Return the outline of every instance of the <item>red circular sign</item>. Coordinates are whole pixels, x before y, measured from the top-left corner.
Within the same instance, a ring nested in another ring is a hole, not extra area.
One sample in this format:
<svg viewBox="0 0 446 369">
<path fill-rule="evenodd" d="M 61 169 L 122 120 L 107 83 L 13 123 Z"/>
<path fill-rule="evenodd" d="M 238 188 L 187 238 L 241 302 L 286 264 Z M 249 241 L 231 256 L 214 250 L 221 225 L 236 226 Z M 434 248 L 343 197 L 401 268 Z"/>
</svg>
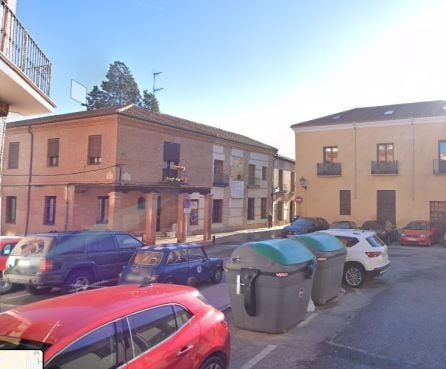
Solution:
<svg viewBox="0 0 446 369">
<path fill-rule="evenodd" d="M 299 204 L 303 203 L 303 198 L 301 196 L 297 196 L 295 199 L 295 202 Z"/>
</svg>

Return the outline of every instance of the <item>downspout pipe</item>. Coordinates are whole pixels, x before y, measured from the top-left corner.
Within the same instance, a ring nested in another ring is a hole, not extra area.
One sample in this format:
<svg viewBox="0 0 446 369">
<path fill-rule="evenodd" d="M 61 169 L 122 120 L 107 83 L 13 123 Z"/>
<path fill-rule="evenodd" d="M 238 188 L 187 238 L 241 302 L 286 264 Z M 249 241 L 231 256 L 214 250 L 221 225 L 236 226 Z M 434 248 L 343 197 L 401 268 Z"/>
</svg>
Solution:
<svg viewBox="0 0 446 369">
<path fill-rule="evenodd" d="M 29 165 L 28 182 L 27 203 L 26 219 L 25 226 L 25 230 L 24 234 L 27 235 L 28 233 L 29 226 L 30 210 L 31 190 L 31 186 L 33 169 L 33 152 L 34 138 L 33 133 L 31 127 L 31 125 L 28 125 L 28 132 L 30 135 L 30 154 Z"/>
</svg>

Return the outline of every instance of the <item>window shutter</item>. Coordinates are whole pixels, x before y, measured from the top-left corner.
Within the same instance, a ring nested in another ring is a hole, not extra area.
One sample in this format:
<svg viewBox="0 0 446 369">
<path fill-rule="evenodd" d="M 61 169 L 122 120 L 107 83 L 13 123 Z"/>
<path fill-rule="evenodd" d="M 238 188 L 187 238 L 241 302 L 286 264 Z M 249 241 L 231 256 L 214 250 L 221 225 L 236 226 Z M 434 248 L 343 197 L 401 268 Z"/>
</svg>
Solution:
<svg viewBox="0 0 446 369">
<path fill-rule="evenodd" d="M 20 143 L 18 142 L 10 142 L 9 145 L 8 165 L 9 170 L 10 169 L 17 169 L 18 167 L 19 153 L 19 147 Z"/>
<path fill-rule="evenodd" d="M 176 143 L 166 142 L 164 142 L 164 150 L 163 159 L 164 161 L 168 161 L 179 162 L 180 160 L 180 145 Z"/>
<path fill-rule="evenodd" d="M 55 138 L 51 139 L 48 139 L 48 156 L 49 158 L 54 157 L 58 157 L 59 155 L 59 138 Z"/>
<path fill-rule="evenodd" d="M 98 158 L 101 157 L 101 146 L 102 136 L 100 135 L 91 135 L 93 136 L 89 136 L 88 151 L 88 156 L 90 157 L 94 157 Z"/>
</svg>

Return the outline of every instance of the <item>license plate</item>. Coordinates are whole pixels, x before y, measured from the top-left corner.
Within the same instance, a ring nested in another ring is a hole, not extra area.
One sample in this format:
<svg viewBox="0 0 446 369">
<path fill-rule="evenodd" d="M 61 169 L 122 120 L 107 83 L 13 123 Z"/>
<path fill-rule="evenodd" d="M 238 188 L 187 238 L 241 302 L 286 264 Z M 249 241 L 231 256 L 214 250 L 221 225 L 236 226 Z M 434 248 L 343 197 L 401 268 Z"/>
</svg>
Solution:
<svg viewBox="0 0 446 369">
<path fill-rule="evenodd" d="M 28 260 L 19 260 L 18 262 L 18 266 L 25 267 L 29 266 L 30 265 L 30 261 Z"/>
<path fill-rule="evenodd" d="M 126 281 L 133 282 L 141 282 L 143 280 L 142 276 L 138 275 L 129 274 L 131 275 L 127 275 L 126 279 L 128 280 Z"/>
<path fill-rule="evenodd" d="M 412 237 L 408 237 L 407 239 L 408 241 L 412 241 L 412 242 L 417 240 L 417 239 Z"/>
</svg>

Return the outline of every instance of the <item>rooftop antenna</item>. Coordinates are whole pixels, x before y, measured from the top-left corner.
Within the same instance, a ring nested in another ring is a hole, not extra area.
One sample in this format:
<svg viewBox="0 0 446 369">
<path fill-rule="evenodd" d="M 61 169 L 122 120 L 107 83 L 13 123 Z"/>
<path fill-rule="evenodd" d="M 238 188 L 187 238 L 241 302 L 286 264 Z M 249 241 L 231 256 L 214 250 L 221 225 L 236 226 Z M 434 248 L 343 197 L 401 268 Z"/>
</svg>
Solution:
<svg viewBox="0 0 446 369">
<path fill-rule="evenodd" d="M 83 85 L 76 81 L 72 79 L 71 80 L 70 97 L 74 100 L 80 103 L 81 105 L 86 107 L 86 102 L 87 88 Z"/>
<path fill-rule="evenodd" d="M 161 72 L 161 71 L 159 72 L 153 72 L 153 87 L 152 92 L 154 96 L 155 94 L 155 93 L 161 90 L 163 90 L 163 88 L 155 88 L 156 77 L 163 72 Z"/>
</svg>

